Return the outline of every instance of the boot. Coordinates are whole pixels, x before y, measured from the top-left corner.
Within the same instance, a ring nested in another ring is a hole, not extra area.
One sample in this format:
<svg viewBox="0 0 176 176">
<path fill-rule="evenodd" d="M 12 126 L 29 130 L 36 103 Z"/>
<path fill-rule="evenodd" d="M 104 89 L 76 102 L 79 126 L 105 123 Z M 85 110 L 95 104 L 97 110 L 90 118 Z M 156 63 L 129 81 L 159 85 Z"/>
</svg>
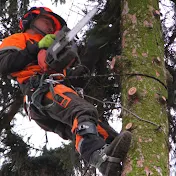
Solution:
<svg viewBox="0 0 176 176">
<path fill-rule="evenodd" d="M 121 175 L 122 167 L 122 162 L 125 158 L 128 151 L 129 150 L 132 136 L 130 132 L 128 131 L 124 131 L 126 132 L 123 132 L 116 137 L 111 144 L 103 146 L 100 150 L 97 150 L 91 154 L 89 162 L 90 164 L 91 165 L 99 169 L 103 176 L 119 176 Z"/>
</svg>

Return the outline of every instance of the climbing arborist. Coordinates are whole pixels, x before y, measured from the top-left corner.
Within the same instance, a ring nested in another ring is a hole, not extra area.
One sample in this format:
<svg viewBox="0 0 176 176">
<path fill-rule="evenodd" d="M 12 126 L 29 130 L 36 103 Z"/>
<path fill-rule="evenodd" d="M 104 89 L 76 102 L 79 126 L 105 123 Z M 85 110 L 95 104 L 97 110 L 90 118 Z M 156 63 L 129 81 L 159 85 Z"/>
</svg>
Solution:
<svg viewBox="0 0 176 176">
<path fill-rule="evenodd" d="M 62 63 L 59 64 L 60 71 L 49 67 L 46 62 L 47 57 L 41 57 L 40 52 L 44 49 L 50 47 L 56 37 L 55 33 L 60 31 L 63 27 L 67 25 L 63 18 L 52 12 L 49 8 L 43 7 L 33 7 L 23 16 L 20 22 L 21 33 L 17 33 L 5 38 L 0 46 L 0 73 L 3 75 L 9 75 L 14 79 L 16 79 L 25 98 L 24 99 L 28 115 L 39 124 L 39 126 L 46 130 L 55 132 L 65 139 L 76 139 L 75 144 L 77 150 L 85 161 L 98 168 L 103 175 L 121 175 L 121 163 L 125 157 L 129 149 L 131 140 L 131 132 L 123 132 L 118 135 L 110 126 L 98 120 L 98 113 L 95 107 L 79 96 L 75 90 L 65 82 L 63 78 L 68 74 L 78 74 L 85 73 L 85 71 L 70 71 L 73 66 L 81 65 L 74 44 L 65 47 L 63 52 L 57 57 L 62 59 L 64 61 L 69 63 L 64 63 L 62 69 Z"/>
</svg>

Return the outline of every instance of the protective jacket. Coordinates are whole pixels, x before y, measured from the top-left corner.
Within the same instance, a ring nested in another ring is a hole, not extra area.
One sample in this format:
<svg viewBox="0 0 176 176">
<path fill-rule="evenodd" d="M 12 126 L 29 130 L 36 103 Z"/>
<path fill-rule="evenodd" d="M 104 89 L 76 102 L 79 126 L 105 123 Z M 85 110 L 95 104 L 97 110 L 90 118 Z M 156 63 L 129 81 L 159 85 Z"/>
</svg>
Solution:
<svg viewBox="0 0 176 176">
<path fill-rule="evenodd" d="M 1 74 L 11 74 L 12 77 L 17 79 L 17 81 L 21 84 L 28 80 L 31 76 L 37 73 L 41 72 L 41 69 L 37 63 L 37 55 L 39 51 L 39 50 L 37 43 L 35 43 L 41 40 L 43 36 L 39 34 L 19 33 L 16 34 L 12 35 L 3 40 L 2 44 L 0 46 L 0 66 Z"/>
</svg>

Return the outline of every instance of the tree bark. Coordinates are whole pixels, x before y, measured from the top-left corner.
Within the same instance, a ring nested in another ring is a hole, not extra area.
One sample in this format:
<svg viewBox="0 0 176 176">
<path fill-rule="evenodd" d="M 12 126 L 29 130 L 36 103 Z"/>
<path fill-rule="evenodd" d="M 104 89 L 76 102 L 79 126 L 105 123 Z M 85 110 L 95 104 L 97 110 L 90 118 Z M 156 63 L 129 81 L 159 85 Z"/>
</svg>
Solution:
<svg viewBox="0 0 176 176">
<path fill-rule="evenodd" d="M 167 88 L 165 87 L 166 81 L 166 72 L 164 64 L 164 46 L 160 22 L 158 2 L 157 0 L 144 0 L 140 1 L 132 0 L 122 0 L 122 12 L 121 16 L 122 20 L 121 24 L 122 36 L 122 54 L 117 61 L 119 63 L 122 70 L 122 91 L 123 121 L 123 129 L 131 130 L 133 135 L 133 141 L 124 167 L 123 176 L 139 176 L 144 175 L 165 176 L 169 176 L 169 158 L 168 135 L 168 119 L 166 109 L 166 104 Z"/>
</svg>

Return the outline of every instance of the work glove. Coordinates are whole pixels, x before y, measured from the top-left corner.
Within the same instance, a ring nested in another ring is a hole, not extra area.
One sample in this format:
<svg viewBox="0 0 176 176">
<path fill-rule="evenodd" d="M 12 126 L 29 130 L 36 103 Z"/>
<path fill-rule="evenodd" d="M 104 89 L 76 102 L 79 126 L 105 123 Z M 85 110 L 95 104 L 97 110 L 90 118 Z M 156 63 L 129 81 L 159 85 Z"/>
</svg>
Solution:
<svg viewBox="0 0 176 176">
<path fill-rule="evenodd" d="M 49 68 L 46 62 L 46 50 L 45 49 L 41 49 L 38 54 L 38 64 L 40 67 L 44 72 L 48 71 Z"/>
<path fill-rule="evenodd" d="M 56 37 L 56 35 L 54 34 L 47 34 L 46 36 L 41 39 L 38 43 L 38 46 L 41 50 L 43 48 L 47 48 L 51 46 L 54 41 Z"/>
<path fill-rule="evenodd" d="M 48 34 L 38 42 L 38 47 L 41 49 L 38 54 L 38 63 L 40 67 L 41 67 L 44 72 L 46 72 L 48 69 L 48 65 L 46 63 L 46 51 L 45 49 L 51 46 L 54 41 L 56 37 L 56 35 L 54 34 Z"/>
</svg>

